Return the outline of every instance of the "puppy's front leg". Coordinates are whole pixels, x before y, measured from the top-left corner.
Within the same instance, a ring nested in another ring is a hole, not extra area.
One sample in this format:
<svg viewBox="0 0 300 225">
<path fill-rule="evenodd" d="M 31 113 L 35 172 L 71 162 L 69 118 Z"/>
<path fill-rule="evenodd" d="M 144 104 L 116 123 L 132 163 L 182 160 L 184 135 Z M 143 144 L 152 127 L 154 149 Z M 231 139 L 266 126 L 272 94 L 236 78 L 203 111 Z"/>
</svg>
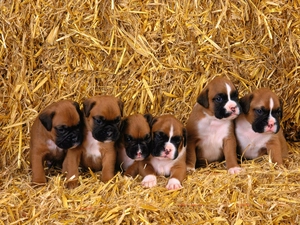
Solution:
<svg viewBox="0 0 300 225">
<path fill-rule="evenodd" d="M 43 167 L 45 153 L 34 149 L 31 149 L 30 156 L 31 165 L 32 173 L 32 183 L 35 184 L 41 184 L 46 183 L 46 179 L 45 175 L 44 166 Z"/>
<path fill-rule="evenodd" d="M 139 162 L 138 161 L 134 161 L 132 165 L 130 165 L 124 173 L 125 176 L 129 176 L 134 178 L 135 177 L 138 175 L 139 166 Z"/>
<path fill-rule="evenodd" d="M 102 174 L 101 181 L 106 182 L 107 182 L 114 177 L 115 173 L 115 169 L 116 159 L 117 156 L 115 151 L 112 149 L 110 149 L 104 153 L 102 160 Z"/>
<path fill-rule="evenodd" d="M 196 162 L 197 158 L 196 151 L 196 140 L 194 138 L 190 137 L 187 138 L 187 142 L 186 159 L 187 171 L 195 171 Z"/>
<path fill-rule="evenodd" d="M 171 169 L 171 174 L 170 178 L 166 187 L 169 190 L 176 190 L 182 188 L 182 187 L 181 183 L 186 176 L 186 170 L 187 172 L 186 165 L 184 164 L 180 164 L 178 165 L 174 165 Z"/>
<path fill-rule="evenodd" d="M 281 145 L 279 139 L 273 139 L 266 143 L 267 152 L 271 157 L 271 159 L 273 163 L 277 163 L 279 165 L 283 165 L 282 152 L 280 148 Z"/>
<path fill-rule="evenodd" d="M 78 186 L 78 178 L 79 174 L 78 169 L 80 163 L 81 155 L 83 151 L 82 146 L 75 147 L 77 148 L 67 150 L 67 153 L 65 158 L 63 162 L 63 166 L 62 171 L 64 173 L 66 173 L 67 183 L 67 188 L 74 188 Z"/>
<path fill-rule="evenodd" d="M 142 186 L 146 188 L 151 188 L 157 185 L 157 180 L 156 176 L 155 171 L 151 163 L 140 163 L 139 170 L 139 174 L 144 177 L 142 181 Z"/>
<path fill-rule="evenodd" d="M 238 165 L 237 161 L 236 146 L 236 140 L 234 136 L 232 136 L 225 138 L 223 141 L 223 150 L 225 158 L 226 164 L 227 169 L 230 174 L 236 174 L 240 172 L 241 172 L 242 168 Z"/>
</svg>

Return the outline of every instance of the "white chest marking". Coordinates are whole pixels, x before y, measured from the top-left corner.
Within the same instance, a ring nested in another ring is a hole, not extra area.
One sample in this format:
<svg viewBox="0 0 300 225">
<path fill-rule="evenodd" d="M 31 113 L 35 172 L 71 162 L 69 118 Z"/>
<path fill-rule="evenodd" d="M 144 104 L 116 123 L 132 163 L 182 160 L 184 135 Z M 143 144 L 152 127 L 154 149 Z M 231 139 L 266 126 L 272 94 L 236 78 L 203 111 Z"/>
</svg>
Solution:
<svg viewBox="0 0 300 225">
<path fill-rule="evenodd" d="M 151 164 L 153 167 L 155 171 L 158 175 L 167 176 L 169 176 L 171 172 L 171 169 L 178 160 L 186 160 L 181 158 L 185 155 L 186 149 L 186 147 L 183 147 L 177 158 L 174 160 L 168 158 L 154 157 L 151 158 Z"/>
<path fill-rule="evenodd" d="M 259 150 L 266 147 L 266 143 L 269 141 L 272 136 L 272 133 L 257 133 L 252 130 L 252 126 L 251 125 L 248 121 L 243 118 L 238 117 L 236 123 L 236 130 L 237 140 L 241 150 L 240 154 L 243 154 L 245 158 L 252 159 L 258 157 L 259 153 Z"/>
<path fill-rule="evenodd" d="M 45 142 L 47 143 L 47 148 L 51 151 L 49 152 L 56 153 L 54 152 L 58 151 L 60 152 L 64 150 L 60 148 L 55 144 L 55 142 L 49 139 Z"/>
<path fill-rule="evenodd" d="M 86 153 L 87 157 L 91 157 L 96 158 L 101 157 L 101 155 L 99 143 L 96 139 L 94 139 L 91 132 L 89 131 L 87 134 L 86 147 L 85 145 L 86 151 Z"/>
<path fill-rule="evenodd" d="M 206 115 L 206 117 L 199 121 L 198 124 L 198 134 L 201 140 L 199 143 L 199 147 L 204 151 L 202 151 L 203 155 L 202 156 L 208 160 L 210 162 L 217 160 L 218 160 L 222 153 L 223 143 L 223 139 L 228 136 L 230 127 L 232 122 L 229 120 L 221 120 L 217 119 L 213 116 Z"/>
</svg>

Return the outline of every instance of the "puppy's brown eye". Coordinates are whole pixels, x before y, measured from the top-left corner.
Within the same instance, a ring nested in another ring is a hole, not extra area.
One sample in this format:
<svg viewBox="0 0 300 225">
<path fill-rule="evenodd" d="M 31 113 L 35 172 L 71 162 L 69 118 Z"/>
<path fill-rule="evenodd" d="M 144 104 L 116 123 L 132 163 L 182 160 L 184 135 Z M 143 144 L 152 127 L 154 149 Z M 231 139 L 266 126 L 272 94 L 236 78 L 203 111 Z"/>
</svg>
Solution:
<svg viewBox="0 0 300 225">
<path fill-rule="evenodd" d="M 144 139 L 144 141 L 149 142 L 151 139 L 150 134 L 147 134 Z"/>
<path fill-rule="evenodd" d="M 255 113 L 258 115 L 262 115 L 263 114 L 263 110 L 261 109 L 255 109 Z"/>
<path fill-rule="evenodd" d="M 61 133 L 65 132 L 66 128 L 65 126 L 58 126 L 60 127 L 55 127 L 56 131 L 60 133 Z"/>
<path fill-rule="evenodd" d="M 223 100 L 224 99 L 220 96 L 218 96 L 213 99 L 213 100 L 218 103 L 222 102 Z"/>
<path fill-rule="evenodd" d="M 99 117 L 93 117 L 95 123 L 99 124 L 100 126 L 103 122 L 103 119 Z"/>
<path fill-rule="evenodd" d="M 130 142 L 134 139 L 129 135 L 124 135 L 125 141 Z"/>
<path fill-rule="evenodd" d="M 121 117 L 117 117 L 114 122 L 117 124 L 119 124 L 121 121 Z"/>
</svg>

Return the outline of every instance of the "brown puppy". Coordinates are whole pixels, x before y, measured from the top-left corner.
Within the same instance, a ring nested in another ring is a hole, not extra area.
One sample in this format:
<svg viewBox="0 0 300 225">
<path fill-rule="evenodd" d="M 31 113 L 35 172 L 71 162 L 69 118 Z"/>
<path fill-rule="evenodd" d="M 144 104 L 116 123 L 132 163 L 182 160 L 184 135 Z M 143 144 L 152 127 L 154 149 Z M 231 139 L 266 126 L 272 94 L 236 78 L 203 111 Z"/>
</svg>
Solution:
<svg viewBox="0 0 300 225">
<path fill-rule="evenodd" d="M 146 161 L 143 173 L 144 178 L 142 182 L 142 186 L 151 188 L 157 184 L 157 182 L 155 174 L 160 175 L 167 176 L 171 176 L 166 186 L 167 189 L 177 189 L 182 188 L 181 182 L 182 182 L 186 175 L 186 131 L 182 123 L 172 115 L 163 115 L 158 117 L 154 118 L 152 125 L 152 134 L 153 146 L 152 150 L 151 155 Z"/>
<path fill-rule="evenodd" d="M 139 174 L 139 168 L 140 162 L 147 158 L 150 154 L 151 148 L 151 135 L 150 124 L 153 117 L 149 114 L 141 115 L 143 114 L 135 114 L 129 116 L 122 121 L 121 128 L 121 133 L 120 138 L 117 145 L 118 153 L 118 163 L 119 168 L 121 168 L 125 175 L 129 176 L 134 177 Z"/>
<path fill-rule="evenodd" d="M 70 188 L 77 186 L 78 170 L 79 163 L 83 168 L 89 168 L 94 171 L 98 171 L 102 170 L 102 175 L 101 180 L 104 182 L 109 181 L 114 175 L 116 156 L 115 142 L 119 137 L 119 128 L 121 120 L 123 103 L 118 98 L 111 96 L 94 96 L 84 101 L 83 107 L 85 125 L 84 132 L 84 138 L 82 144 L 76 148 L 68 152 L 63 164 L 63 171 L 67 173 L 67 177 L 68 181 L 67 186 Z"/>
<path fill-rule="evenodd" d="M 280 165 L 283 163 L 283 157 L 286 157 L 288 152 L 286 141 L 283 134 L 282 129 L 280 129 L 280 120 L 282 117 L 282 104 L 276 95 L 270 90 L 266 88 L 260 88 L 240 99 L 240 103 L 242 108 L 243 113 L 236 119 L 236 127 L 235 129 L 238 142 L 238 153 L 249 159 L 253 159 L 262 155 L 267 154 L 271 155 L 272 162 L 276 163 Z"/>
<path fill-rule="evenodd" d="M 46 179 L 44 169 L 44 160 L 62 163 L 64 159 L 66 151 L 79 145 L 82 141 L 82 134 L 83 122 L 82 115 L 77 102 L 66 100 L 61 100 L 46 107 L 38 116 L 34 122 L 31 129 L 30 152 L 30 161 L 32 172 L 32 183 L 45 183 Z"/>
<path fill-rule="evenodd" d="M 203 90 L 200 94 L 187 122 L 187 164 L 188 170 L 193 170 L 199 166 L 204 166 L 208 163 L 216 161 L 221 161 L 225 157 L 227 169 L 230 174 L 239 173 L 241 169 L 237 163 L 236 146 L 236 138 L 234 132 L 234 125 L 233 121 L 240 113 L 240 106 L 238 102 L 238 92 L 230 80 L 221 77 L 217 77 L 210 82 Z"/>
</svg>

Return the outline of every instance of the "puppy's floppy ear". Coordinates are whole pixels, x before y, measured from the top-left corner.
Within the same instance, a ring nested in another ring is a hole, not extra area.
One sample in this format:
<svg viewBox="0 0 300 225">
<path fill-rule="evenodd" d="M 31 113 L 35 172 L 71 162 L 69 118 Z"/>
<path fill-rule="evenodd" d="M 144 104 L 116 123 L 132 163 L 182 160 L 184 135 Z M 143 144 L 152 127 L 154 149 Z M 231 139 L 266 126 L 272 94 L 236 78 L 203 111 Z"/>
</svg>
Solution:
<svg viewBox="0 0 300 225">
<path fill-rule="evenodd" d="M 124 103 L 120 100 L 118 100 L 118 104 L 120 109 L 121 115 L 122 117 L 123 115 L 123 109 Z"/>
<path fill-rule="evenodd" d="M 96 102 L 94 101 L 89 100 L 91 99 L 86 99 L 83 103 L 83 110 L 86 117 L 88 117 L 90 114 L 91 109 L 95 106 Z"/>
<path fill-rule="evenodd" d="M 128 123 L 128 119 L 126 118 L 122 120 L 121 119 L 120 127 L 120 131 L 122 134 L 125 129 Z"/>
<path fill-rule="evenodd" d="M 283 117 L 283 103 L 282 99 L 279 99 L 280 103 L 280 108 L 281 112 L 279 117 L 280 117 L 281 120 Z"/>
<path fill-rule="evenodd" d="M 204 107 L 207 108 L 209 107 L 209 103 L 208 94 L 209 91 L 207 87 L 206 89 L 203 90 L 200 94 L 197 99 L 197 102 Z"/>
<path fill-rule="evenodd" d="M 150 127 L 152 127 L 154 124 L 155 123 L 159 120 L 158 119 L 157 117 L 153 117 L 150 123 Z"/>
<path fill-rule="evenodd" d="M 248 94 L 246 95 L 240 99 L 239 103 L 240 103 L 243 113 L 247 114 L 249 112 L 250 108 L 250 104 L 253 98 L 253 94 Z"/>
<path fill-rule="evenodd" d="M 74 101 L 73 104 L 75 107 L 78 114 L 79 114 L 81 126 L 83 125 L 83 114 L 81 110 L 80 109 L 79 103 Z"/>
<path fill-rule="evenodd" d="M 39 115 L 39 119 L 43 125 L 47 130 L 47 131 L 51 131 L 52 127 L 52 120 L 55 114 L 55 111 L 49 112 L 50 111 L 46 111 L 44 112 Z"/>
<path fill-rule="evenodd" d="M 186 128 L 184 128 L 182 129 L 183 135 L 183 146 L 186 147 L 187 143 L 187 133 Z"/>
<path fill-rule="evenodd" d="M 79 106 L 78 102 L 73 101 L 73 105 L 74 105 L 77 111 L 80 110 L 80 106 Z"/>
<path fill-rule="evenodd" d="M 153 118 L 153 116 L 151 114 L 147 113 L 148 114 L 144 114 L 144 117 L 149 125 L 151 126 Z"/>
</svg>

